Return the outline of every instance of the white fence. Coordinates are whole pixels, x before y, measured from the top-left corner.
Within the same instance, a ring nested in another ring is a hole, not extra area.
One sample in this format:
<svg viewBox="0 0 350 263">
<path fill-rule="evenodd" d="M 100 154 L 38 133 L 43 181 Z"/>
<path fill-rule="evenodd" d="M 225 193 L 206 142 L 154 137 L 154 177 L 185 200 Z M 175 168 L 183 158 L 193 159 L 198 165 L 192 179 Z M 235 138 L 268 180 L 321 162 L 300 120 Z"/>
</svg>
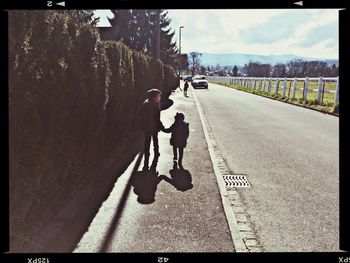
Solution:
<svg viewBox="0 0 350 263">
<path fill-rule="evenodd" d="M 282 92 L 282 96 L 286 96 L 287 82 L 293 83 L 292 94 L 293 100 L 296 96 L 296 92 L 298 89 L 303 91 L 302 96 L 303 99 L 307 99 L 308 91 L 317 92 L 317 101 L 322 102 L 324 93 L 335 93 L 334 104 L 339 103 L 339 77 L 335 77 L 303 78 L 275 78 L 253 77 L 229 77 L 211 76 L 207 76 L 207 79 L 210 80 L 221 83 L 226 84 L 236 85 L 253 89 L 262 90 L 265 92 L 271 93 L 272 88 L 276 88 L 275 89 L 275 94 L 278 93 L 281 81 L 283 83 Z M 335 90 L 325 90 L 324 87 L 327 82 L 335 82 Z M 317 89 L 313 89 L 309 88 L 311 82 L 317 82 Z M 297 82 L 303 82 L 303 88 L 297 88 Z M 273 86 L 273 82 L 275 82 L 274 87 Z"/>
</svg>

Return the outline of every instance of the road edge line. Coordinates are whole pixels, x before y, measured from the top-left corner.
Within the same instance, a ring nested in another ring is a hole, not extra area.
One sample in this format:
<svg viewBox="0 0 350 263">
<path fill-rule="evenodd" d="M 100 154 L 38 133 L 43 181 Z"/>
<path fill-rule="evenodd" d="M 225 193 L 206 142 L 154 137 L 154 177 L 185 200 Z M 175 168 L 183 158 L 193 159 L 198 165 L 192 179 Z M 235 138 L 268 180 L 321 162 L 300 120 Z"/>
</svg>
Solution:
<svg viewBox="0 0 350 263">
<path fill-rule="evenodd" d="M 201 122 L 205 137 L 208 148 L 209 154 L 217 181 L 222 202 L 228 225 L 230 230 L 231 236 L 234 246 L 235 252 L 248 252 L 248 251 L 245 245 L 242 237 L 239 230 L 237 221 L 234 213 L 231 207 L 230 202 L 223 180 L 221 176 L 220 170 L 217 164 L 214 160 L 215 156 L 214 151 L 209 139 L 209 133 L 205 122 L 205 118 L 202 107 L 197 99 L 194 90 L 192 92 L 197 108 Z"/>
</svg>

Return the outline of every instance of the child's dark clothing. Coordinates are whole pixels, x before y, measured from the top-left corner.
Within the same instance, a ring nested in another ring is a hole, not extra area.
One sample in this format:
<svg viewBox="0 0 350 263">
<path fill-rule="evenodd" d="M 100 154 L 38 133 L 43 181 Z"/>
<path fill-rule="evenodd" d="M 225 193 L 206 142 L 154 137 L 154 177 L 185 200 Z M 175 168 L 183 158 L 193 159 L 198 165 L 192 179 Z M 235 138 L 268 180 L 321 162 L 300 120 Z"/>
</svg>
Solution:
<svg viewBox="0 0 350 263">
<path fill-rule="evenodd" d="M 177 120 L 175 120 L 175 121 L 170 128 L 164 130 L 165 132 L 172 133 L 171 136 L 170 143 L 173 147 L 174 159 L 174 161 L 178 159 L 180 164 L 182 163 L 183 153 L 183 149 L 186 147 L 187 143 L 187 139 L 189 135 L 189 124 L 183 121 Z M 179 151 L 179 160 L 177 157 L 177 148 Z"/>
</svg>

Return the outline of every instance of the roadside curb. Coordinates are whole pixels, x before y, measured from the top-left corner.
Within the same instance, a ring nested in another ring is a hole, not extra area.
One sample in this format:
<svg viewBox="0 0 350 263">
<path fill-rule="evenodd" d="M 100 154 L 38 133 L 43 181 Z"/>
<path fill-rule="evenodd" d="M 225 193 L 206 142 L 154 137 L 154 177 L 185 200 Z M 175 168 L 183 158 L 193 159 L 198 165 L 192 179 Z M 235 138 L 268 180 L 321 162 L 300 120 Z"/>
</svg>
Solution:
<svg viewBox="0 0 350 263">
<path fill-rule="evenodd" d="M 219 150 L 204 113 L 201 105 L 197 99 L 194 91 L 192 89 L 192 93 L 195 100 L 205 136 L 211 161 L 217 181 L 224 210 L 226 216 L 235 250 L 237 252 L 261 252 L 262 250 L 261 246 L 260 246 L 256 236 L 252 230 L 248 221 L 245 210 L 240 199 L 239 192 L 233 188 L 227 189 L 223 177 L 224 176 L 229 174 L 229 172 Z"/>
</svg>

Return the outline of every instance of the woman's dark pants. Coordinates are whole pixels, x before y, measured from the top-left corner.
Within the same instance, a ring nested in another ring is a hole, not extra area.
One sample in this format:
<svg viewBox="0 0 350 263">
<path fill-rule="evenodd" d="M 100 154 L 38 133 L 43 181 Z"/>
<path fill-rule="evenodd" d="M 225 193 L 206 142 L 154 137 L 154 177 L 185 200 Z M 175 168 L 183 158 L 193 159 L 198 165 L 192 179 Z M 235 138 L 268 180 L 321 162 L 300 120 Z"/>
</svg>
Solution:
<svg viewBox="0 0 350 263">
<path fill-rule="evenodd" d="M 158 132 L 153 133 L 145 132 L 144 152 L 145 156 L 144 165 L 144 167 L 148 167 L 149 161 L 150 151 L 150 147 L 151 139 L 152 137 L 153 141 L 154 155 L 158 157 L 159 155 L 159 151 L 158 136 Z"/>
</svg>

